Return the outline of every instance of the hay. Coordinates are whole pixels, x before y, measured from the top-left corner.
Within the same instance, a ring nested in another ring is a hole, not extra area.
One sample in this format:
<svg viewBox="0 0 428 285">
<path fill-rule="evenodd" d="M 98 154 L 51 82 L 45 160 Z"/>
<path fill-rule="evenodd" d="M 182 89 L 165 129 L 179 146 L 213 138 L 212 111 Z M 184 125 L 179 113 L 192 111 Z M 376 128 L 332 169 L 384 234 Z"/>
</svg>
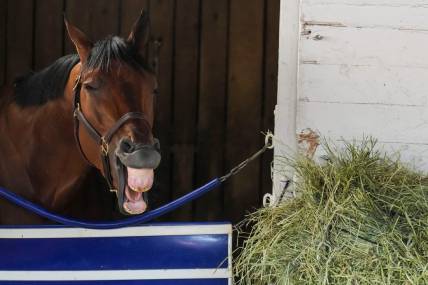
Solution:
<svg viewBox="0 0 428 285">
<path fill-rule="evenodd" d="M 376 150 L 376 141 L 366 138 L 362 143 L 346 143 L 345 148 L 338 149 L 324 144 L 327 153 L 326 160 L 322 163 L 317 163 L 310 159 L 303 157 L 286 162 L 293 166 L 299 178 L 296 186 L 300 196 L 292 200 L 286 201 L 275 207 L 263 208 L 249 215 L 240 226 L 240 236 L 246 238 L 235 264 L 235 273 L 240 284 L 428 284 L 428 180 L 426 176 L 411 170 L 399 162 Z M 241 230 L 252 224 L 251 232 L 247 235 Z"/>
</svg>

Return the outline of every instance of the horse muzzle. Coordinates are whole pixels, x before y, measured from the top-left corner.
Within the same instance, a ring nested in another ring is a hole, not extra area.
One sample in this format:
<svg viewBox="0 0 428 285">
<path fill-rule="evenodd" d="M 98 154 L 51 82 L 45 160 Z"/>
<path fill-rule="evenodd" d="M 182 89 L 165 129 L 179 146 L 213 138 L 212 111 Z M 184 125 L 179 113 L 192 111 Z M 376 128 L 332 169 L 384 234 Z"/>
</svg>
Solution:
<svg viewBox="0 0 428 285">
<path fill-rule="evenodd" d="M 156 169 L 160 163 L 161 157 L 159 152 L 160 148 L 159 142 L 156 138 L 154 145 L 137 144 L 132 142 L 128 139 L 122 139 L 119 143 L 115 153 L 116 155 L 125 166 L 136 169 L 141 169 L 145 168 L 152 169 Z"/>
<path fill-rule="evenodd" d="M 118 190 L 118 197 L 119 207 L 122 213 L 134 215 L 143 213 L 147 208 L 148 203 L 147 198 L 147 191 L 151 189 L 154 181 L 154 169 L 156 169 L 160 163 L 161 158 L 159 142 L 156 138 L 154 144 L 150 145 L 135 143 L 127 139 L 120 140 L 115 152 L 116 158 L 116 168 L 118 176 L 119 185 Z"/>
</svg>

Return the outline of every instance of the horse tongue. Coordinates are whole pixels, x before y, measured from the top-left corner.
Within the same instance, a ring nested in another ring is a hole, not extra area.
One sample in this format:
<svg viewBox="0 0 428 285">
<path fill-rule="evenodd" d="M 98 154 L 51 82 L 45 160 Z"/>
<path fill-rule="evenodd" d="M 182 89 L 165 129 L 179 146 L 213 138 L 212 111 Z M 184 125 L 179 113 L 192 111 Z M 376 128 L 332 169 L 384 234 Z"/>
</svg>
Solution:
<svg viewBox="0 0 428 285">
<path fill-rule="evenodd" d="M 127 167 L 127 185 L 125 189 L 125 196 L 126 198 L 123 204 L 123 208 L 130 214 L 138 214 L 142 213 L 147 209 L 147 205 L 143 198 L 142 192 L 148 191 L 152 187 L 154 178 L 154 173 L 153 169 L 136 169 Z"/>
<path fill-rule="evenodd" d="M 137 192 L 132 190 L 128 187 L 126 187 L 125 192 L 125 194 L 129 201 L 133 202 L 140 201 L 138 200 L 142 199 L 142 192 Z"/>
<path fill-rule="evenodd" d="M 144 200 L 141 192 L 137 192 L 133 191 L 127 186 L 125 189 L 125 194 L 126 198 L 124 203 L 123 204 L 124 209 L 130 214 L 138 214 L 142 213 L 146 210 L 147 206 L 147 205 Z"/>
</svg>

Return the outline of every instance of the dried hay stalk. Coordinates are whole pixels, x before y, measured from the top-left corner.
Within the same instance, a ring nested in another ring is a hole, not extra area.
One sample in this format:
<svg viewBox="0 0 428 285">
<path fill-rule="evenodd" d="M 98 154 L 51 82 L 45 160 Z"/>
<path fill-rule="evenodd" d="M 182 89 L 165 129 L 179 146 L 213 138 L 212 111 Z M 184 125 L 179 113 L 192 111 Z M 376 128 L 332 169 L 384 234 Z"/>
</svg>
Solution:
<svg viewBox="0 0 428 285">
<path fill-rule="evenodd" d="M 327 153 L 325 162 L 321 163 L 302 157 L 292 160 L 284 158 L 287 163 L 293 166 L 299 178 L 296 186 L 300 196 L 274 207 L 262 208 L 251 214 L 240 225 L 240 236 L 246 238 L 235 264 L 235 270 L 239 284 L 428 284 L 428 180 L 426 175 L 414 171 L 376 149 L 376 142 L 372 139 L 365 139 L 360 143 L 346 143 L 343 149 L 334 148 L 326 142 L 323 146 Z M 245 233 L 242 229 L 251 224 L 251 232 Z"/>
</svg>

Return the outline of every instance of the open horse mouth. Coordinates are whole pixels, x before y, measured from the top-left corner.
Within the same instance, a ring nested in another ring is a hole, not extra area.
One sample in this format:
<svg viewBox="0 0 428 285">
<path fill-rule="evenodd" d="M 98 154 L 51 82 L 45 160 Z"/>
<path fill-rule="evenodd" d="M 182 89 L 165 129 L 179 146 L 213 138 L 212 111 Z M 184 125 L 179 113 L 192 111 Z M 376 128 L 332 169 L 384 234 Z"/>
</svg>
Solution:
<svg viewBox="0 0 428 285">
<path fill-rule="evenodd" d="M 144 192 L 149 191 L 152 187 L 154 179 L 154 170 L 149 168 L 137 169 L 129 167 L 126 167 L 126 178 L 127 184 L 124 190 L 123 209 L 128 213 L 134 215 L 143 213 L 147 208 L 147 202 L 145 201 Z"/>
<path fill-rule="evenodd" d="M 118 176 L 118 201 L 120 209 L 123 214 L 135 215 L 140 214 L 146 211 L 148 207 L 147 192 L 152 188 L 154 180 L 154 171 L 160 163 L 161 157 L 159 150 L 159 143 L 156 138 L 154 145 L 137 144 L 125 138 L 120 141 L 115 151 L 117 176 Z"/>
</svg>

